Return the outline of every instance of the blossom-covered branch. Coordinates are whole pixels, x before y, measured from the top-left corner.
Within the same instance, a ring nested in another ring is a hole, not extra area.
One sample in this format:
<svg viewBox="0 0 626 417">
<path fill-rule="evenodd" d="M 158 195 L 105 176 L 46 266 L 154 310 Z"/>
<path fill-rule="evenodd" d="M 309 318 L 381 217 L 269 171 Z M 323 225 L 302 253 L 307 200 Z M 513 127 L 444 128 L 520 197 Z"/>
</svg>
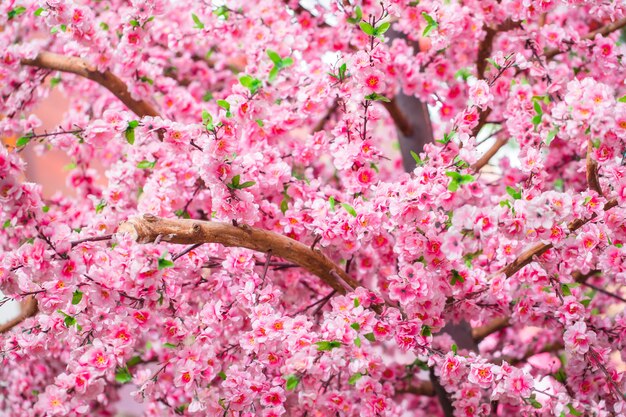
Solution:
<svg viewBox="0 0 626 417">
<path fill-rule="evenodd" d="M 242 225 L 214 222 L 209 222 L 187 219 L 166 219 L 147 214 L 142 216 L 130 219 L 119 226 L 118 233 L 130 233 L 134 240 L 141 243 L 158 241 L 180 244 L 218 243 L 228 247 L 241 247 L 264 253 L 270 253 L 274 256 L 285 259 L 298 265 L 317 276 L 339 293 L 343 294 L 359 287 L 359 283 L 349 276 L 346 272 L 317 250 L 285 236 L 269 231 Z"/>
<path fill-rule="evenodd" d="M 153 105 L 143 100 L 137 100 L 131 97 L 126 84 L 120 79 L 108 70 L 104 72 L 98 71 L 96 67 L 77 57 L 60 55 L 55 53 L 43 51 L 38 54 L 34 59 L 23 59 L 21 64 L 39 68 L 71 73 L 78 75 L 93 81 L 103 86 L 112 93 L 139 117 L 148 116 L 159 117 L 159 112 L 155 109 Z"/>
</svg>

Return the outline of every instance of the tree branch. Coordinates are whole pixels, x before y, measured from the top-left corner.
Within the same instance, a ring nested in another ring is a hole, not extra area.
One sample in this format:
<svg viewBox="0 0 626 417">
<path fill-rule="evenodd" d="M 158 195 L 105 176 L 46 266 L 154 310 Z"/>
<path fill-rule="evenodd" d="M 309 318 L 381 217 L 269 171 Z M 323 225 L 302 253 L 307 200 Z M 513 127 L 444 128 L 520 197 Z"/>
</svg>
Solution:
<svg viewBox="0 0 626 417">
<path fill-rule="evenodd" d="M 26 298 L 20 305 L 21 311 L 19 315 L 13 319 L 6 323 L 0 325 L 0 334 L 7 332 L 19 324 L 26 319 L 36 314 L 38 310 L 36 299 L 31 295 Z"/>
<path fill-rule="evenodd" d="M 503 329 L 509 326 L 510 324 L 509 318 L 498 318 L 487 324 L 483 326 L 472 329 L 472 335 L 476 343 L 480 343 L 484 339 L 491 334 L 495 332 Z"/>
<path fill-rule="evenodd" d="M 584 40 L 591 40 L 595 38 L 599 34 L 605 37 L 611 33 L 621 29 L 621 28 L 626 27 L 626 17 L 604 26 L 594 31 L 590 32 L 586 35 L 581 38 Z M 551 59 L 556 56 L 564 52 L 566 52 L 555 48 L 556 49 L 550 49 L 544 54 L 547 59 Z"/>
<path fill-rule="evenodd" d="M 92 65 L 77 57 L 65 56 L 54 53 L 44 51 L 39 53 L 35 59 L 24 59 L 20 62 L 24 65 L 75 74 L 96 82 L 110 91 L 132 111 L 139 117 L 148 116 L 156 117 L 160 115 L 155 108 L 147 102 L 142 100 L 139 101 L 132 98 L 125 83 L 120 79 L 109 71 L 100 72 Z"/>
<path fill-rule="evenodd" d="M 587 145 L 586 164 L 586 175 L 589 188 L 597 192 L 600 196 L 604 196 L 602 190 L 599 180 L 598 171 L 598 165 L 596 161 L 592 158 L 593 146 L 590 138 Z"/>
<path fill-rule="evenodd" d="M 239 247 L 265 253 L 271 251 L 272 256 L 285 259 L 298 265 L 317 276 L 340 294 L 345 294 L 361 285 L 351 277 L 340 267 L 333 262 L 319 251 L 290 238 L 277 233 L 245 225 L 237 226 L 227 223 L 201 221 L 190 219 L 166 219 L 147 214 L 127 220 L 118 227 L 118 233 L 129 233 L 136 242 L 143 243 L 153 242 L 161 235 L 161 241 L 170 243 L 192 245 L 200 243 L 218 243 L 228 247 Z M 380 312 L 380 306 L 373 306 L 375 311 Z"/>
<path fill-rule="evenodd" d="M 500 138 L 491 146 L 491 148 L 486 151 L 481 158 L 472 165 L 471 164 L 471 169 L 476 172 L 477 172 L 482 168 L 489 163 L 490 159 L 505 145 L 508 143 L 508 139 Z"/>
<path fill-rule="evenodd" d="M 410 123 L 399 107 L 396 99 L 394 98 L 387 102 L 383 102 L 383 105 L 388 112 L 390 116 L 394 122 L 398 130 L 405 136 L 411 136 L 413 133 L 413 129 Z"/>
<path fill-rule="evenodd" d="M 552 243 L 546 244 L 540 243 L 525 251 L 516 258 L 513 262 L 501 269 L 498 273 L 504 273 L 508 279 L 509 278 L 525 266 L 532 262 L 535 257 L 541 255 L 553 247 Z M 568 228 L 570 232 L 574 232 L 593 219 L 598 216 L 596 214 L 586 219 L 577 219 L 569 223 Z M 611 199 L 604 206 L 604 212 L 618 205 L 616 199 Z"/>
</svg>

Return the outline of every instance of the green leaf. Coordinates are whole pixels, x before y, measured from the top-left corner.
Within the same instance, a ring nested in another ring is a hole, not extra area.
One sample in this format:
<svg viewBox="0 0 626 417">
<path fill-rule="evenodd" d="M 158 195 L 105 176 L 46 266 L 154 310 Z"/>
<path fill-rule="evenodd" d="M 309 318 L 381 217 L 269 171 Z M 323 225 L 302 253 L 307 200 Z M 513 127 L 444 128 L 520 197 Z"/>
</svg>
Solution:
<svg viewBox="0 0 626 417">
<path fill-rule="evenodd" d="M 139 27 L 140 25 L 140 23 L 136 20 L 132 19 L 134 20 L 130 20 L 130 22 L 129 22 L 131 26 L 135 27 Z"/>
<path fill-rule="evenodd" d="M 548 147 L 551 144 L 552 140 L 556 137 L 559 132 L 559 127 L 557 126 L 550 130 L 546 138 L 545 143 Z"/>
<path fill-rule="evenodd" d="M 142 362 L 142 360 L 140 356 L 134 356 L 128 360 L 126 364 L 127 367 L 131 367 L 136 365 Z"/>
<path fill-rule="evenodd" d="M 182 209 L 180 209 L 175 211 L 175 215 L 179 218 L 183 218 L 188 219 L 190 218 L 190 216 L 188 212 Z"/>
<path fill-rule="evenodd" d="M 107 31 L 109 30 L 109 27 L 107 23 L 103 22 L 101 22 L 100 25 L 99 25 L 102 30 Z"/>
<path fill-rule="evenodd" d="M 573 406 L 570 402 L 567 406 L 570 414 L 574 415 L 574 416 L 578 417 L 583 415 L 583 413 L 579 411 L 575 408 Z"/>
<path fill-rule="evenodd" d="M 316 342 L 315 344 L 317 345 L 318 351 L 329 351 L 335 348 L 337 348 L 341 347 L 342 343 L 340 341 L 334 340 L 332 341 L 324 341 Z"/>
<path fill-rule="evenodd" d="M 356 331 L 360 331 L 360 327 L 361 328 L 359 323 L 355 322 L 356 323 L 353 323 L 349 326 L 352 328 Z"/>
<path fill-rule="evenodd" d="M 282 61 L 282 60 L 279 54 L 276 52 L 272 50 L 268 49 L 266 52 L 271 61 L 276 65 L 279 65 Z"/>
<path fill-rule="evenodd" d="M 151 161 L 143 160 L 137 164 L 137 168 L 142 169 L 150 169 L 155 167 L 156 161 Z"/>
<path fill-rule="evenodd" d="M 372 93 L 370 94 L 365 96 L 364 98 L 367 100 L 373 101 L 377 101 L 390 102 L 391 100 L 384 96 L 377 93 Z"/>
<path fill-rule="evenodd" d="M 170 260 L 166 259 L 168 252 L 164 252 L 158 260 L 158 270 L 161 270 L 166 268 L 170 268 L 174 266 L 174 262 Z"/>
<path fill-rule="evenodd" d="M 474 181 L 474 176 L 470 174 L 462 174 L 460 178 L 459 182 L 461 185 L 470 183 Z"/>
<path fill-rule="evenodd" d="M 371 342 L 375 342 L 376 340 L 374 333 L 371 332 L 363 335 L 367 340 Z"/>
<path fill-rule="evenodd" d="M 173 349 L 177 348 L 177 345 L 170 343 L 165 343 L 164 342 L 163 347 L 171 349 Z"/>
<path fill-rule="evenodd" d="M 458 190 L 459 186 L 459 182 L 452 180 L 448 186 L 448 190 L 452 192 L 454 192 Z"/>
<path fill-rule="evenodd" d="M 289 207 L 288 206 L 288 201 L 285 199 L 281 200 L 280 209 L 283 214 L 287 211 Z"/>
<path fill-rule="evenodd" d="M 287 57 L 283 59 L 282 58 L 281 64 L 280 62 L 279 66 L 281 69 L 293 65 L 294 61 L 292 57 Z"/>
<path fill-rule="evenodd" d="M 95 211 L 97 215 L 98 214 L 101 213 L 106 206 L 107 204 L 105 200 L 101 200 L 95 207 Z"/>
<path fill-rule="evenodd" d="M 342 207 L 350 214 L 354 217 L 358 216 L 356 211 L 353 207 L 346 203 L 341 203 Z"/>
<path fill-rule="evenodd" d="M 264 127 L 264 121 L 261 119 L 255 119 L 255 121 L 259 127 Z"/>
<path fill-rule="evenodd" d="M 210 91 L 208 91 L 203 95 L 202 99 L 204 102 L 208 102 L 212 100 L 213 98 L 213 93 Z"/>
<path fill-rule="evenodd" d="M 240 184 L 238 188 L 241 189 L 248 188 L 253 186 L 257 183 L 254 181 L 247 181 L 241 184 Z"/>
<path fill-rule="evenodd" d="M 225 380 L 227 379 L 227 376 L 225 372 L 224 371 L 220 371 L 218 374 L 218 377 L 219 375 L 220 379 Z"/>
<path fill-rule="evenodd" d="M 58 312 L 64 316 L 64 325 L 68 328 L 78 324 L 76 320 L 73 316 L 71 316 L 61 310 L 57 310 L 57 312 Z"/>
<path fill-rule="evenodd" d="M 561 290 L 563 295 L 566 296 L 571 296 L 572 294 L 570 288 L 570 286 L 566 283 L 562 283 L 561 286 Z"/>
<path fill-rule="evenodd" d="M 587 308 L 588 308 L 590 304 L 592 301 L 592 299 L 588 298 L 589 299 L 584 299 L 580 301 L 581 304 Z"/>
<path fill-rule="evenodd" d="M 348 383 L 350 385 L 355 385 L 358 380 L 364 375 L 360 373 L 355 373 L 349 378 Z"/>
<path fill-rule="evenodd" d="M 622 103 L 626 103 L 626 95 L 623 96 L 617 99 L 618 102 Z"/>
<path fill-rule="evenodd" d="M 83 293 L 79 290 L 75 290 L 73 293 L 72 300 L 72 304 L 75 305 L 79 304 L 83 297 Z"/>
<path fill-rule="evenodd" d="M 543 114 L 543 110 L 541 106 L 541 105 L 538 100 L 534 100 L 533 102 L 533 106 L 536 113 L 536 114 L 541 115 Z"/>
<path fill-rule="evenodd" d="M 422 17 L 426 20 L 427 24 L 427 25 L 423 31 L 422 36 L 424 37 L 428 37 L 431 32 L 438 27 L 438 23 L 428 14 L 426 12 L 422 12 Z"/>
<path fill-rule="evenodd" d="M 224 20 L 228 20 L 229 16 L 229 11 L 228 7 L 224 6 L 219 6 L 214 12 L 217 16 L 224 19 Z"/>
<path fill-rule="evenodd" d="M 457 345 L 456 344 L 452 344 L 451 349 L 451 351 L 455 354 L 453 355 L 457 355 L 458 349 Z"/>
<path fill-rule="evenodd" d="M 421 331 L 421 335 L 427 337 L 432 335 L 432 330 L 431 332 L 430 326 L 424 325 L 423 324 Z"/>
<path fill-rule="evenodd" d="M 124 367 L 117 367 L 115 374 L 115 381 L 121 384 L 124 384 L 132 381 L 132 376 L 130 372 L 126 366 Z"/>
<path fill-rule="evenodd" d="M 276 78 L 278 74 L 279 70 L 280 69 L 276 66 L 274 66 L 270 71 L 268 78 L 269 82 L 273 82 Z"/>
<path fill-rule="evenodd" d="M 362 10 L 360 6 L 357 6 L 355 9 L 355 17 L 351 17 L 347 19 L 347 22 L 352 24 L 356 24 L 360 22 L 362 18 Z"/>
<path fill-rule="evenodd" d="M 466 81 L 470 78 L 471 74 L 470 70 L 467 68 L 461 68 L 454 74 L 454 78 L 456 79 L 460 78 L 464 81 Z"/>
<path fill-rule="evenodd" d="M 362 342 L 360 338 L 358 337 L 357 336 L 354 340 L 355 347 L 356 346 L 360 348 L 362 346 Z"/>
<path fill-rule="evenodd" d="M 49 212 L 50 208 L 49 206 L 43 206 L 42 209 L 43 212 L 45 213 Z"/>
<path fill-rule="evenodd" d="M 196 14 L 192 13 L 192 18 L 195 24 L 194 28 L 200 29 L 204 29 L 205 27 L 205 25 L 201 22 L 199 18 Z"/>
<path fill-rule="evenodd" d="M 53 88 L 59 84 L 62 80 L 60 76 L 58 76 L 50 79 L 50 87 Z"/>
<path fill-rule="evenodd" d="M 262 83 L 260 80 L 249 75 L 243 75 L 239 80 L 241 84 L 249 90 L 251 94 L 256 94 L 258 90 L 262 87 Z"/>
<path fill-rule="evenodd" d="M 46 9 L 40 7 L 40 8 L 37 9 L 34 13 L 35 16 L 40 16 Z"/>
<path fill-rule="evenodd" d="M 517 200 L 522 198 L 521 190 L 519 191 L 513 187 L 507 186 L 506 189 L 507 194 L 509 194 L 513 199 Z"/>
<path fill-rule="evenodd" d="M 335 201 L 334 197 L 330 196 L 328 200 L 329 201 L 330 209 L 333 213 L 335 211 L 336 199 Z"/>
<path fill-rule="evenodd" d="M 9 219 L 10 220 L 6 220 L 3 225 L 3 229 L 5 229 L 11 227 L 11 220 Z"/>
<path fill-rule="evenodd" d="M 132 145 L 134 144 L 135 140 L 135 133 L 134 131 L 135 129 L 139 124 L 138 120 L 134 120 L 129 122 L 127 127 L 124 133 L 128 143 Z"/>
<path fill-rule="evenodd" d="M 543 406 L 542 404 L 538 402 L 535 398 L 529 398 L 528 400 L 530 404 L 531 404 L 533 408 L 538 409 L 542 408 Z"/>
<path fill-rule="evenodd" d="M 230 111 L 230 104 L 228 101 L 224 100 L 217 100 L 217 102 L 218 106 L 226 110 L 226 111 Z"/>
<path fill-rule="evenodd" d="M 388 31 L 391 25 L 390 22 L 384 22 L 377 27 L 375 28 L 375 32 L 376 36 L 381 37 L 382 37 L 383 34 Z"/>
<path fill-rule="evenodd" d="M 464 283 L 465 279 L 457 270 L 454 269 L 453 268 L 451 272 L 452 276 L 450 281 L 451 285 L 456 285 L 456 283 L 461 282 L 459 283 Z"/>
<path fill-rule="evenodd" d="M 296 389 L 300 381 L 299 377 L 296 375 L 291 375 L 287 376 L 286 381 L 286 390 L 288 391 L 292 391 Z"/>
<path fill-rule="evenodd" d="M 376 30 L 372 25 L 366 22 L 362 21 L 358 23 L 362 31 L 367 35 L 371 36 L 375 36 Z"/>
<path fill-rule="evenodd" d="M 24 13 L 26 10 L 26 8 L 22 6 L 18 6 L 9 11 L 7 15 L 9 21 L 10 20 L 11 20 L 19 15 Z"/>
<path fill-rule="evenodd" d="M 21 147 L 25 146 L 31 141 L 32 137 L 33 136 L 28 135 L 27 136 L 23 136 L 18 139 L 16 143 L 16 147 Z"/>
<path fill-rule="evenodd" d="M 358 297 L 355 297 L 353 303 L 355 308 L 359 307 L 360 305 L 360 301 Z"/>
</svg>

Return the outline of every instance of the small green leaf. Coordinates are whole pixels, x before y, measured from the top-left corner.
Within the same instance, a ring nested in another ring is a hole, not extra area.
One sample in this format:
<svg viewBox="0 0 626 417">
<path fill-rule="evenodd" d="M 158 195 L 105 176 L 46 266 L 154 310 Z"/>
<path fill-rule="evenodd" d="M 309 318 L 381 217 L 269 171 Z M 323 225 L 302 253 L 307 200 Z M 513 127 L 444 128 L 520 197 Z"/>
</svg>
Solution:
<svg viewBox="0 0 626 417">
<path fill-rule="evenodd" d="M 240 79 L 239 78 L 241 85 L 249 89 L 250 93 L 255 95 L 262 86 L 262 82 L 260 80 L 249 75 L 243 75 Z"/>
<path fill-rule="evenodd" d="M 75 290 L 73 293 L 72 300 L 72 304 L 75 305 L 79 304 L 83 297 L 83 293 L 79 290 Z"/>
<path fill-rule="evenodd" d="M 142 362 L 142 360 L 140 356 L 134 356 L 128 360 L 126 364 L 127 367 L 131 367 L 136 365 Z"/>
<path fill-rule="evenodd" d="M 7 15 L 9 21 L 16 17 L 22 14 L 26 11 L 26 8 L 22 6 L 18 6 L 9 11 Z"/>
<path fill-rule="evenodd" d="M 316 342 L 315 344 L 317 345 L 318 351 L 329 351 L 335 348 L 337 348 L 341 347 L 342 343 L 340 341 L 334 340 L 332 341 L 324 341 Z"/>
<path fill-rule="evenodd" d="M 224 100 L 217 100 L 217 102 L 218 106 L 226 110 L 226 111 L 230 111 L 230 104 L 228 101 Z"/>
<path fill-rule="evenodd" d="M 422 326 L 421 335 L 427 337 L 432 335 L 432 333 L 430 327 L 431 326 L 424 325 Z"/>
<path fill-rule="evenodd" d="M 470 70 L 466 68 L 461 68 L 455 73 L 454 78 L 456 79 L 460 78 L 464 81 L 466 81 L 470 78 L 471 74 Z"/>
<path fill-rule="evenodd" d="M 50 207 L 46 205 L 47 206 L 44 206 L 42 207 L 42 211 L 45 213 L 49 212 L 50 208 Z"/>
<path fill-rule="evenodd" d="M 572 294 L 569 285 L 566 283 L 562 283 L 561 285 L 561 289 L 563 296 L 571 296 Z"/>
<path fill-rule="evenodd" d="M 170 343 L 165 343 L 164 342 L 163 347 L 171 349 L 174 349 L 178 347 L 174 344 Z"/>
<path fill-rule="evenodd" d="M 229 16 L 229 11 L 228 7 L 224 6 L 219 6 L 214 12 L 217 16 L 224 19 L 224 20 L 228 20 Z"/>
<path fill-rule="evenodd" d="M 626 103 L 626 95 L 623 96 L 617 99 L 618 102 L 622 103 Z"/>
<path fill-rule="evenodd" d="M 464 283 L 465 279 L 457 270 L 453 269 L 452 270 L 451 272 L 452 276 L 450 281 L 451 285 L 456 285 L 456 283 Z"/>
<path fill-rule="evenodd" d="M 128 368 L 126 366 L 124 367 L 117 367 L 115 374 L 115 381 L 121 384 L 124 384 L 132 381 L 132 376 Z"/>
<path fill-rule="evenodd" d="M 355 322 L 350 325 L 351 328 L 358 332 L 359 330 L 360 332 L 360 328 L 361 328 L 359 323 Z"/>
<path fill-rule="evenodd" d="M 95 207 L 95 211 L 97 215 L 98 214 L 101 213 L 106 206 L 107 204 L 105 200 L 101 200 Z"/>
<path fill-rule="evenodd" d="M 220 379 L 225 380 L 227 379 L 227 376 L 225 372 L 224 371 L 220 371 L 218 374 L 218 377 L 219 375 Z"/>
<path fill-rule="evenodd" d="M 174 262 L 165 258 L 168 256 L 168 252 L 164 252 L 158 260 L 158 270 L 161 270 L 166 268 L 170 268 L 174 266 Z"/>
<path fill-rule="evenodd" d="M 202 99 L 204 102 L 208 102 L 212 100 L 213 98 L 213 93 L 210 91 L 206 91 L 202 98 Z"/>
<path fill-rule="evenodd" d="M 329 202 L 331 212 L 333 212 L 335 211 L 336 201 L 334 198 L 335 197 L 330 196 L 328 200 Z"/>
<path fill-rule="evenodd" d="M 371 332 L 363 335 L 367 340 L 371 342 L 375 342 L 376 340 L 374 333 Z"/>
<path fill-rule="evenodd" d="M 286 390 L 288 391 L 292 391 L 296 389 L 300 381 L 300 380 L 297 375 L 288 375 L 286 379 Z"/>
<path fill-rule="evenodd" d="M 358 297 L 355 297 L 353 303 L 355 308 L 359 307 L 360 305 L 360 301 Z"/>
<path fill-rule="evenodd" d="M 366 22 L 362 21 L 358 23 L 361 29 L 366 35 L 371 36 L 375 36 L 376 31 L 374 27 L 370 24 Z"/>
<path fill-rule="evenodd" d="M 283 59 L 279 65 L 279 69 L 280 67 L 281 69 L 293 65 L 294 61 L 292 57 L 287 57 Z"/>
<path fill-rule="evenodd" d="M 358 380 L 364 375 L 360 373 L 355 373 L 349 378 L 348 383 L 350 385 L 355 385 Z"/>
<path fill-rule="evenodd" d="M 6 220 L 3 225 L 3 229 L 5 229 L 11 227 L 11 220 L 9 219 L 10 220 Z"/>
<path fill-rule="evenodd" d="M 35 16 L 40 16 L 46 9 L 40 7 L 40 8 L 37 9 L 34 13 Z"/>
<path fill-rule="evenodd" d="M 427 25 L 424 29 L 422 35 L 424 37 L 428 37 L 431 32 L 438 27 L 438 23 L 428 14 L 426 12 L 422 12 L 422 17 L 426 20 L 427 24 Z"/>
<path fill-rule="evenodd" d="M 574 416 L 578 417 L 583 415 L 583 413 L 574 408 L 572 404 L 571 403 L 567 405 L 570 414 L 571 414 Z"/>
<path fill-rule="evenodd" d="M 509 194 L 513 199 L 517 200 L 522 198 L 521 190 L 519 191 L 513 187 L 507 186 L 506 189 L 507 194 Z"/>
<path fill-rule="evenodd" d="M 238 189 L 242 189 L 251 187 L 255 185 L 257 183 L 254 181 L 246 181 L 238 186 Z"/>
<path fill-rule="evenodd" d="M 139 27 L 140 25 L 140 23 L 136 20 L 132 19 L 134 20 L 130 20 L 130 22 L 129 22 L 131 26 L 135 27 Z"/>
<path fill-rule="evenodd" d="M 545 141 L 545 143 L 548 147 L 557 135 L 559 132 L 559 127 L 557 126 L 551 130 L 549 131 Z"/>
<path fill-rule="evenodd" d="M 376 36 L 381 37 L 387 31 L 388 31 L 391 25 L 390 22 L 384 22 L 377 27 L 375 28 L 375 32 Z"/>
<path fill-rule="evenodd" d="M 137 168 L 142 169 L 151 169 L 155 167 L 156 161 L 151 161 L 143 160 L 137 164 Z"/>
<path fill-rule="evenodd" d="M 356 211 L 353 207 L 346 203 L 341 203 L 342 207 L 350 214 L 354 217 L 358 216 Z"/>
<path fill-rule="evenodd" d="M 282 60 L 279 54 L 276 52 L 272 50 L 268 49 L 266 52 L 271 61 L 275 64 L 278 65 L 282 62 Z"/>
<path fill-rule="evenodd" d="M 204 29 L 205 27 L 205 25 L 201 22 L 199 18 L 196 14 L 192 13 L 192 18 L 195 24 L 194 28 L 200 29 Z"/>
<path fill-rule="evenodd" d="M 384 96 L 377 93 L 372 93 L 370 94 L 365 96 L 364 98 L 367 100 L 373 101 L 377 101 L 390 102 L 391 100 Z"/>
<path fill-rule="evenodd" d="M 99 25 L 102 30 L 107 31 L 109 30 L 109 27 L 107 23 L 103 22 L 101 22 L 100 25 Z"/>
<path fill-rule="evenodd" d="M 190 216 L 188 212 L 182 209 L 180 209 L 175 211 L 175 215 L 179 218 L 183 218 L 188 219 L 190 218 Z"/>
<path fill-rule="evenodd" d="M 542 408 L 543 406 L 542 404 L 538 402 L 535 398 L 529 398 L 528 400 L 530 404 L 531 404 L 533 408 L 538 409 Z"/>
<path fill-rule="evenodd" d="M 277 75 L 278 75 L 279 69 L 277 66 L 274 66 L 270 71 L 268 78 L 269 81 L 272 82 L 276 79 Z"/>
<path fill-rule="evenodd" d="M 284 198 L 281 202 L 280 207 L 282 213 L 285 214 L 289 207 L 288 205 L 288 201 L 285 199 Z"/>
<path fill-rule="evenodd" d="M 352 24 L 356 24 L 360 22 L 362 19 L 362 10 L 360 6 L 357 6 L 355 9 L 355 17 L 351 17 L 347 19 L 347 22 Z"/>
<path fill-rule="evenodd" d="M 357 336 L 354 340 L 355 347 L 356 346 L 360 348 L 362 346 L 362 342 L 360 338 L 358 337 Z"/>
<path fill-rule="evenodd" d="M 128 143 L 132 145 L 134 144 L 135 140 L 135 133 L 134 131 L 137 126 L 139 126 L 139 122 L 136 120 L 134 120 L 129 122 L 127 127 L 124 133 Z"/>
<path fill-rule="evenodd" d="M 457 345 L 456 344 L 452 344 L 451 349 L 451 351 L 455 354 L 453 355 L 457 355 L 458 349 Z"/>
<path fill-rule="evenodd" d="M 31 141 L 32 137 L 33 136 L 28 135 L 27 136 L 23 136 L 18 139 L 16 143 L 16 147 L 23 147 L 25 146 Z"/>
</svg>

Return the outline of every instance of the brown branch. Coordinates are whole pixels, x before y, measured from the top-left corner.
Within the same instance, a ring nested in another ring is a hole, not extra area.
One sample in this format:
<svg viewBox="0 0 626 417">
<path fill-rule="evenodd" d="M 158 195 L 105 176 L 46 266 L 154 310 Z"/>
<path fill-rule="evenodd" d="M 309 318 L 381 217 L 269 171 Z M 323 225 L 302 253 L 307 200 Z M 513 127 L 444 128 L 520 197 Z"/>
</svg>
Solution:
<svg viewBox="0 0 626 417">
<path fill-rule="evenodd" d="M 339 99 L 335 99 L 332 105 L 328 110 L 324 117 L 315 125 L 312 131 L 312 133 L 316 133 L 323 130 L 326 124 L 331 118 L 338 108 L 339 106 Z"/>
<path fill-rule="evenodd" d="M 272 255 L 297 264 L 321 279 L 332 288 L 341 294 L 361 286 L 341 268 L 320 252 L 291 238 L 269 231 L 244 225 L 236 226 L 229 223 L 211 222 L 188 219 L 167 219 L 145 214 L 122 223 L 118 228 L 118 233 L 129 233 L 136 242 L 143 243 L 153 242 L 161 235 L 161 241 L 170 243 L 192 245 L 200 243 L 218 243 L 228 247 L 239 247 L 265 253 L 271 251 Z M 381 312 L 380 306 L 375 306 L 374 310 Z"/>
<path fill-rule="evenodd" d="M 156 117 L 160 115 L 155 108 L 147 102 L 142 100 L 136 100 L 132 98 L 125 83 L 120 79 L 109 71 L 101 72 L 96 69 L 96 67 L 77 57 L 66 56 L 44 51 L 39 53 L 37 57 L 33 59 L 22 59 L 21 64 L 39 68 L 71 73 L 78 75 L 93 81 L 101 85 L 110 91 L 132 111 L 139 117 L 148 116 Z"/>
<path fill-rule="evenodd" d="M 487 324 L 476 328 L 472 328 L 472 335 L 476 343 L 478 343 L 491 334 L 495 332 L 503 329 L 510 326 L 509 318 L 498 318 Z"/>
<path fill-rule="evenodd" d="M 485 36 L 478 46 L 478 53 L 476 63 L 477 73 L 478 79 L 485 79 L 485 72 L 488 63 L 487 60 L 491 55 L 493 47 L 493 41 L 498 33 L 512 30 L 520 27 L 522 23 L 508 19 L 496 28 L 486 27 L 484 29 L 486 33 Z"/>
<path fill-rule="evenodd" d="M 611 33 L 621 29 L 621 28 L 626 27 L 626 17 L 604 26 L 594 31 L 590 32 L 586 35 L 581 38 L 583 40 L 592 40 L 599 34 L 605 37 Z M 556 49 L 550 49 L 544 54 L 547 59 L 551 59 L 556 56 L 564 52 L 566 52 L 555 48 Z"/>
<path fill-rule="evenodd" d="M 396 99 L 394 98 L 387 102 L 383 102 L 384 107 L 385 107 L 396 126 L 399 131 L 405 136 L 411 136 L 413 133 L 413 129 L 410 123 L 399 107 Z"/>
<path fill-rule="evenodd" d="M 586 175 L 589 188 L 597 192 L 600 196 L 604 196 L 603 195 L 602 189 L 599 181 L 598 170 L 598 165 L 596 161 L 592 158 L 593 146 L 590 138 L 587 145 L 586 164 Z"/>
<path fill-rule="evenodd" d="M 498 138 L 491 148 L 486 151 L 481 158 L 472 165 L 471 164 L 471 168 L 474 172 L 478 172 L 482 168 L 489 163 L 490 159 L 505 145 L 508 143 L 508 139 L 502 138 Z"/>
<path fill-rule="evenodd" d="M 498 273 L 504 273 L 507 278 L 513 275 L 525 266 L 532 262 L 535 257 L 541 255 L 553 247 L 552 243 L 546 244 L 540 243 L 525 251 L 516 258 L 513 262 L 501 269 Z M 586 219 L 578 219 L 569 223 L 568 228 L 570 232 L 574 232 L 593 219 L 598 216 L 595 214 Z M 616 199 L 611 199 L 604 206 L 604 212 L 618 205 Z"/>
<path fill-rule="evenodd" d="M 36 314 L 38 310 L 36 299 L 32 296 L 28 296 L 20 305 L 21 311 L 19 315 L 15 318 L 6 323 L 0 325 L 0 334 L 7 332 L 19 324 L 26 319 Z"/>
</svg>

